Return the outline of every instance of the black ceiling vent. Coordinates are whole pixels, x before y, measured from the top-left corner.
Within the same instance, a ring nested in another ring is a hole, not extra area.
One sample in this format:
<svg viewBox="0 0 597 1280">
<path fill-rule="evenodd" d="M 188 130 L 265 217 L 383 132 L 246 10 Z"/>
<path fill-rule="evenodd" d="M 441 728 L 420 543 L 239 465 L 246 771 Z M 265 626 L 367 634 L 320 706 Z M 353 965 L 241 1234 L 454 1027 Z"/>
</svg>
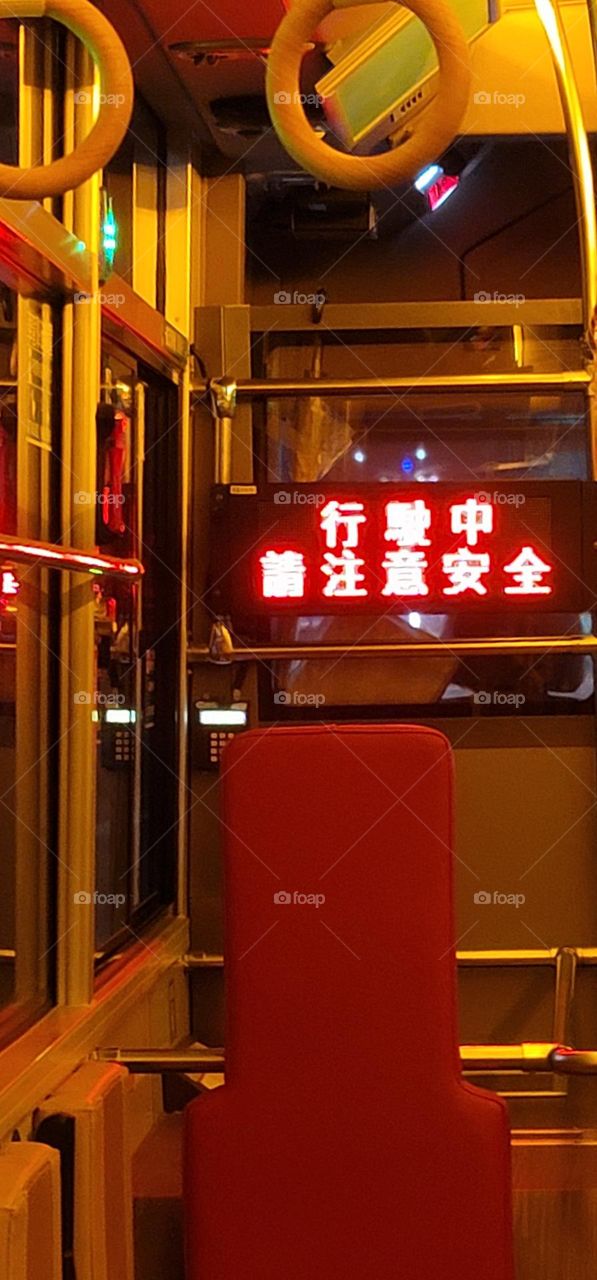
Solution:
<svg viewBox="0 0 597 1280">
<path fill-rule="evenodd" d="M 247 95 L 218 97 L 209 101 L 209 110 L 213 124 L 223 132 L 244 138 L 255 137 L 272 130 L 272 124 L 265 98 L 261 93 Z M 322 118 L 321 108 L 316 104 L 306 106 L 306 114 L 313 124 L 317 125 Z"/>
<path fill-rule="evenodd" d="M 171 52 L 180 59 L 191 62 L 196 66 L 215 66 L 223 62 L 250 62 L 256 59 L 265 60 L 272 40 L 267 38 L 249 38 L 241 40 L 232 38 L 215 41 L 188 41 L 175 43 L 169 46 Z"/>
</svg>

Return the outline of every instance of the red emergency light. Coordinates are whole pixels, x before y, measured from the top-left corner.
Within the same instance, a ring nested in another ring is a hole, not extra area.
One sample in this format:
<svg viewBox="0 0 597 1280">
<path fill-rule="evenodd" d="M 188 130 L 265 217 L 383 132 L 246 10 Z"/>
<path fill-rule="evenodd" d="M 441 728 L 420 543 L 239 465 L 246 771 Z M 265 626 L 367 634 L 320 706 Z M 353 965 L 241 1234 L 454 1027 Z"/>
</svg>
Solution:
<svg viewBox="0 0 597 1280">
<path fill-rule="evenodd" d="M 426 195 L 429 207 L 432 212 L 436 211 L 439 208 L 454 194 L 460 183 L 460 177 L 453 175 L 444 174 L 426 190 Z"/>
</svg>

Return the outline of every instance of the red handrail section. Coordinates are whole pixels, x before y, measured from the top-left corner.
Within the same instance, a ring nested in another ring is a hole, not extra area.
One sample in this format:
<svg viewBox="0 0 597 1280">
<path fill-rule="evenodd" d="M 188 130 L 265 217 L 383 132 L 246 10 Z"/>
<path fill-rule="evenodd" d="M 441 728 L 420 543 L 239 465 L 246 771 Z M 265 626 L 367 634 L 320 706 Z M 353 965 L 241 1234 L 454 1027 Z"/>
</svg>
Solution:
<svg viewBox="0 0 597 1280">
<path fill-rule="evenodd" d="M 89 553 L 73 548 L 58 546 L 41 541 L 30 539 L 23 540 L 12 536 L 0 533 L 0 557 L 11 563 L 24 564 L 40 568 L 44 567 L 96 576 L 106 576 L 117 577 L 131 581 L 140 580 L 144 572 L 144 567 L 139 560 L 114 557 L 93 552 Z"/>
</svg>

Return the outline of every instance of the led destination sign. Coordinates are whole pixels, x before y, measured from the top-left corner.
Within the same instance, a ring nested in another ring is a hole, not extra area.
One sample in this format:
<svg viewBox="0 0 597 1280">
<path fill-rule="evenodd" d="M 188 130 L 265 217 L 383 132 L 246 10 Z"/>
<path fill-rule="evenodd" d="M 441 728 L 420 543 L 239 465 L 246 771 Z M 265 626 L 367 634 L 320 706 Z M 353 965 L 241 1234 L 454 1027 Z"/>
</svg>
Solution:
<svg viewBox="0 0 597 1280">
<path fill-rule="evenodd" d="M 419 485 L 333 486 L 270 486 L 253 494 L 215 491 L 216 536 L 220 551 L 215 568 L 221 607 L 240 615 L 313 614 L 363 612 L 375 614 L 415 609 L 430 612 L 536 610 L 556 612 L 586 608 L 589 595 L 582 573 L 582 484 L 573 482 L 490 486 Z"/>
</svg>

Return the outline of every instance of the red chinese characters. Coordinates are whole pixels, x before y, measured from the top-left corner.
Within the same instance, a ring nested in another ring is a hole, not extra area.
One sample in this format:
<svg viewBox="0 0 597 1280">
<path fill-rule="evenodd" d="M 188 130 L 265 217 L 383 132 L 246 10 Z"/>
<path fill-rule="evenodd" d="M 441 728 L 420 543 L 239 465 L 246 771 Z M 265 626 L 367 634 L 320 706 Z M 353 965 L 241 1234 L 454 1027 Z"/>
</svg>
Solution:
<svg viewBox="0 0 597 1280">
<path fill-rule="evenodd" d="M 304 596 L 304 583 L 306 572 L 306 567 L 303 554 L 290 550 L 279 553 L 273 550 L 269 550 L 261 557 L 262 575 L 262 586 L 264 599 L 277 599 L 300 598 Z"/>
<path fill-rule="evenodd" d="M 465 602 L 552 595 L 553 565 L 527 540 L 530 530 L 519 521 L 512 526 L 512 516 L 481 496 L 464 496 L 443 504 L 434 497 L 393 498 L 377 505 L 376 501 L 327 497 L 317 510 L 312 504 L 304 544 L 295 530 L 282 549 L 270 548 L 260 553 L 261 595 L 262 600 L 305 601 L 309 606 L 328 601 L 367 601 L 385 609 L 393 601 L 425 601 L 439 610 L 453 598 Z"/>
<path fill-rule="evenodd" d="M 320 526 L 326 537 L 327 548 L 321 570 L 327 581 L 323 589 L 324 596 L 328 598 L 345 598 L 366 597 L 369 593 L 365 586 L 364 559 L 355 554 L 354 548 L 358 547 L 361 526 L 366 523 L 363 503 L 357 502 L 342 503 L 332 500 L 323 507 L 320 516 Z"/>
<path fill-rule="evenodd" d="M 8 569 L 0 570 L 0 596 L 5 597 L 18 595 L 20 584 L 12 571 Z"/>
<path fill-rule="evenodd" d="M 425 552 L 419 549 L 432 545 L 427 535 L 432 523 L 431 512 L 422 498 L 411 501 L 390 501 L 385 508 L 386 519 L 384 541 L 396 543 L 396 549 L 387 551 L 382 565 L 386 577 L 382 593 L 385 597 L 425 597 L 430 593 L 426 578 L 426 572 L 429 566 Z"/>
<path fill-rule="evenodd" d="M 523 547 L 519 555 L 509 564 L 505 566 L 505 572 L 513 576 L 514 585 L 506 586 L 505 591 L 506 595 L 523 595 L 550 594 L 552 590 L 551 586 L 543 582 L 544 575 L 552 572 L 552 567 L 544 562 L 529 545 Z"/>
</svg>

